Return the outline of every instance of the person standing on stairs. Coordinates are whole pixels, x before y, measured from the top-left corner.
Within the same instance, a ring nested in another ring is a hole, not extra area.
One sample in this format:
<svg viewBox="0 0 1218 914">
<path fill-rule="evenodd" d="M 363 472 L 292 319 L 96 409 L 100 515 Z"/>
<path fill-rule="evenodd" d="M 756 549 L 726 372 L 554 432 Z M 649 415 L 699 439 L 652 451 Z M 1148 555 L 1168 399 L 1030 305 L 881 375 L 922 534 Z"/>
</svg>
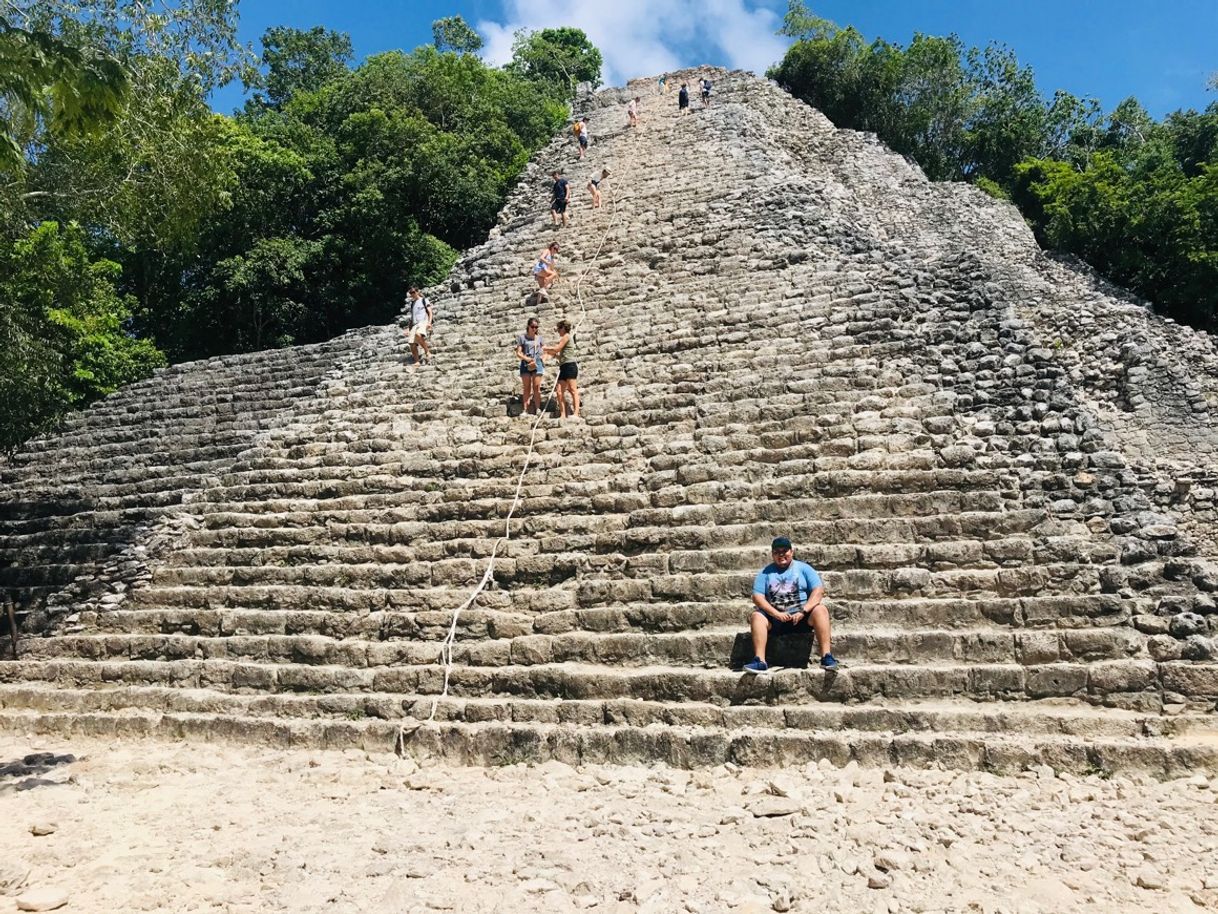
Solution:
<svg viewBox="0 0 1218 914">
<path fill-rule="evenodd" d="M 574 339 L 572 326 L 568 320 L 562 319 L 557 324 L 558 340 L 556 344 L 545 348 L 545 355 L 558 358 L 559 371 L 556 388 L 560 419 L 567 418 L 566 393 L 570 393 L 572 406 L 570 416 L 578 419 L 580 415 L 580 399 L 577 383 L 578 374 L 577 353 L 577 346 Z"/>
<path fill-rule="evenodd" d="M 569 182 L 557 170 L 551 173 L 554 181 L 552 188 L 552 205 L 551 210 L 552 224 L 558 225 L 560 220 L 563 226 L 568 226 L 567 207 L 569 201 L 570 191 Z"/>
<path fill-rule="evenodd" d="M 548 299 L 548 289 L 556 280 L 558 276 L 558 271 L 556 267 L 557 256 L 559 252 L 559 242 L 551 242 L 540 254 L 533 268 L 532 273 L 538 285 L 538 290 L 535 294 L 535 301 L 539 303 Z"/>
<path fill-rule="evenodd" d="M 838 665 L 831 652 L 830 619 L 823 601 L 824 588 L 819 574 L 808 564 L 794 560 L 792 543 L 788 537 L 780 536 L 772 541 L 772 562 L 759 572 L 754 581 L 752 600 L 754 607 L 749 618 L 754 652 L 754 659 L 743 667 L 744 672 L 755 674 L 769 672 L 765 656 L 768 638 L 771 633 L 780 636 L 788 634 L 814 632 L 821 655 L 820 666 L 827 671 L 835 670 Z"/>
<path fill-rule="evenodd" d="M 410 287 L 409 294 L 411 301 L 411 328 L 408 333 L 408 339 L 411 350 L 414 365 L 421 364 L 419 348 L 423 347 L 423 360 L 430 362 L 432 357 L 428 339 L 430 335 L 434 317 L 430 302 L 425 298 L 417 287 Z"/>
<path fill-rule="evenodd" d="M 689 92 L 687 83 L 682 83 L 678 95 L 679 114 L 687 114 L 689 109 Z"/>
<path fill-rule="evenodd" d="M 574 130 L 577 139 L 579 151 L 578 158 L 582 161 L 587 151 L 590 140 L 590 134 L 588 120 L 586 116 L 575 123 Z"/>
<path fill-rule="evenodd" d="M 522 381 L 522 407 L 525 414 L 535 415 L 540 408 L 540 384 L 544 369 L 543 359 L 544 343 L 539 331 L 539 320 L 534 317 L 527 320 L 525 331 L 517 337 L 516 355 L 520 362 L 519 370 Z"/>
<path fill-rule="evenodd" d="M 700 81 L 701 89 L 701 98 L 703 107 L 709 107 L 711 103 L 712 85 L 712 81 L 708 78 L 704 78 Z"/>
<path fill-rule="evenodd" d="M 638 111 L 639 104 L 641 100 L 640 97 L 634 97 L 628 104 L 627 110 L 628 118 L 628 128 L 634 128 L 639 125 Z"/>
<path fill-rule="evenodd" d="M 608 169 L 602 169 L 600 175 L 589 180 L 589 182 L 587 186 L 592 198 L 594 208 L 600 208 L 602 204 L 601 193 L 601 183 L 609 177 L 609 173 Z"/>
</svg>

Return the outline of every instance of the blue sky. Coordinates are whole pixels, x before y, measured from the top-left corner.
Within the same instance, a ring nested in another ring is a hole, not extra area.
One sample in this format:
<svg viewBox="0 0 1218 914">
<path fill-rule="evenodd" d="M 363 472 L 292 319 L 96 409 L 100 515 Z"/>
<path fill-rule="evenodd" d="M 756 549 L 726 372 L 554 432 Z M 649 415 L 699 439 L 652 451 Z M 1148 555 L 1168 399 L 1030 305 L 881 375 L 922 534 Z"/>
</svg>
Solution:
<svg viewBox="0 0 1218 914">
<path fill-rule="evenodd" d="M 1181 107 L 1203 107 L 1218 97 L 1204 88 L 1208 74 L 1218 70 L 1218 0 L 1173 0 L 1163 3 L 1134 0 L 814 0 L 808 4 L 817 14 L 858 28 L 870 39 L 878 36 L 905 44 L 916 30 L 931 34 L 957 33 L 968 44 L 982 45 L 994 39 L 1011 45 L 1022 62 L 1033 65 L 1041 89 L 1047 93 L 1059 88 L 1097 97 L 1107 109 L 1129 95 L 1136 95 L 1156 117 Z M 459 12 L 488 39 L 487 57 L 501 63 L 509 53 L 511 34 L 517 28 L 574 25 L 584 28 L 604 53 L 611 84 L 677 67 L 706 63 L 762 70 L 781 55 L 784 42 L 774 36 L 787 0 L 374 0 L 241 0 L 241 38 L 256 45 L 266 27 L 286 24 L 305 29 L 319 24 L 351 35 L 358 59 L 393 48 L 409 49 L 431 40 L 430 22 Z M 241 103 L 241 87 L 230 86 L 212 98 L 215 109 L 227 112 Z"/>
</svg>

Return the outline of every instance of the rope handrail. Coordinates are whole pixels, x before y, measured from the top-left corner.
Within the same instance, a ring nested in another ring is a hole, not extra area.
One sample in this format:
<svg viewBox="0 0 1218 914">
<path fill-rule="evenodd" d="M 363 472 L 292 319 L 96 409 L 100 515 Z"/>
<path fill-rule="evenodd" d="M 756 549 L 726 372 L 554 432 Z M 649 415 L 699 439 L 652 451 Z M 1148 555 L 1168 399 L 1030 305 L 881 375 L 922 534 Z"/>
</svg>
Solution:
<svg viewBox="0 0 1218 914">
<path fill-rule="evenodd" d="M 425 723 L 433 723 L 440 701 L 448 696 L 457 628 L 460 615 L 469 608 L 493 579 L 495 561 L 501 548 L 507 545 L 512 536 L 511 523 L 521 499 L 525 480 L 534 456 L 537 431 L 553 400 L 558 381 L 555 377 L 544 403 L 532 424 L 524 461 L 517 479 L 512 501 L 505 520 L 504 532 L 493 544 L 484 573 L 472 592 L 453 612 L 447 633 L 441 644 L 439 661 L 444 667 L 442 690 L 433 698 L 431 710 Z M 618 201 L 616 190 L 617 179 L 609 187 L 610 218 L 591 257 L 575 281 L 573 289 L 581 313 L 571 330 L 572 337 L 587 320 L 587 309 L 582 290 L 584 281 L 596 265 L 611 233 L 620 221 Z M 398 755 L 404 755 L 408 735 L 422 723 L 411 728 L 404 721 L 399 727 L 395 748 Z M 615 178 L 620 179 L 623 173 L 619 171 Z"/>
</svg>

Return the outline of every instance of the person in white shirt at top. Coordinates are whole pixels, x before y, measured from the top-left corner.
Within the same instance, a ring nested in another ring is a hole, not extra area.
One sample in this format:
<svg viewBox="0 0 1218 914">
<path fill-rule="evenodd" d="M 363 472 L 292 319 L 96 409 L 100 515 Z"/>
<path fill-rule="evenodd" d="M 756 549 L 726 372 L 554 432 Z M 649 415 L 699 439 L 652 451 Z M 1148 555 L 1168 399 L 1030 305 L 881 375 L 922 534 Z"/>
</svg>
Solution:
<svg viewBox="0 0 1218 914">
<path fill-rule="evenodd" d="M 638 109 L 641 99 L 640 97 L 634 97 L 629 103 L 627 108 L 628 120 L 628 127 L 637 127 L 639 122 L 638 113 Z"/>
<path fill-rule="evenodd" d="M 411 327 L 407 334 L 413 360 L 416 365 L 421 363 L 419 348 L 423 347 L 423 360 L 431 361 L 431 348 L 428 341 L 431 331 L 433 320 L 433 313 L 431 305 L 418 288 L 412 287 L 409 291 L 411 302 Z"/>
</svg>

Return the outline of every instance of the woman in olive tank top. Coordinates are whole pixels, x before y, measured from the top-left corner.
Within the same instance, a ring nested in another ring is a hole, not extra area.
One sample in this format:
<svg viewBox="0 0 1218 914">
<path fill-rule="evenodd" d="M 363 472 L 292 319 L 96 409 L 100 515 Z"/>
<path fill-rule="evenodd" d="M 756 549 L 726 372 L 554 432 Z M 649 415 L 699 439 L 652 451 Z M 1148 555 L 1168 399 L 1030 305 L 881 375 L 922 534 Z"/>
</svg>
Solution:
<svg viewBox="0 0 1218 914">
<path fill-rule="evenodd" d="M 546 355 L 558 358 L 559 372 L 556 387 L 560 419 L 569 416 L 580 417 L 580 398 L 577 385 L 578 371 L 578 352 L 571 325 L 568 320 L 564 319 L 557 323 L 558 340 L 554 345 L 545 348 Z M 571 408 L 568 413 L 566 397 L 569 392 L 571 399 Z"/>
</svg>

